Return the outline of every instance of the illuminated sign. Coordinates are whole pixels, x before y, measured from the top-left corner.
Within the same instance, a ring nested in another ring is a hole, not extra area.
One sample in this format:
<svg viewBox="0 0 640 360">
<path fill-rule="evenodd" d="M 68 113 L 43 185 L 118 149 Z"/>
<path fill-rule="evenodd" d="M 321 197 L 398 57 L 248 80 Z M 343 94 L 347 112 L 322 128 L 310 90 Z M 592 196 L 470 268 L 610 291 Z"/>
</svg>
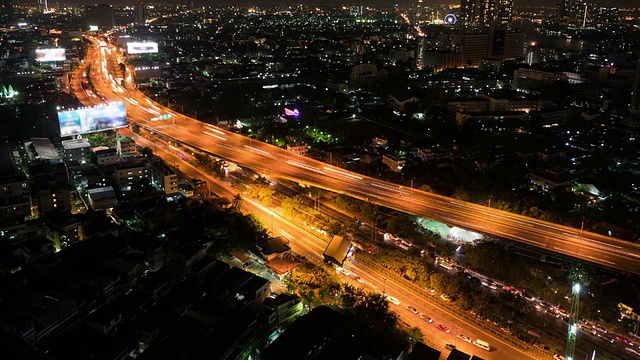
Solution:
<svg viewBox="0 0 640 360">
<path fill-rule="evenodd" d="M 283 110 L 285 111 L 285 115 L 288 116 L 298 117 L 300 114 L 299 110 L 297 109 L 293 109 L 293 110 L 286 108 Z"/>
<path fill-rule="evenodd" d="M 92 31 L 97 32 L 99 29 L 100 28 L 96 25 L 90 25 L 89 27 L 89 31 Z"/>
<path fill-rule="evenodd" d="M 35 59 L 40 62 L 49 62 L 64 61 L 66 60 L 65 49 L 63 48 L 53 48 L 49 49 L 35 49 Z"/>
<path fill-rule="evenodd" d="M 158 53 L 158 44 L 155 42 L 128 42 L 127 45 L 127 52 L 130 54 L 155 53 Z"/>
<path fill-rule="evenodd" d="M 125 104 L 116 104 L 112 105 L 91 108 L 58 112 L 58 118 L 61 136 L 67 136 L 108 130 L 125 127 L 127 126 L 126 109 Z"/>
</svg>

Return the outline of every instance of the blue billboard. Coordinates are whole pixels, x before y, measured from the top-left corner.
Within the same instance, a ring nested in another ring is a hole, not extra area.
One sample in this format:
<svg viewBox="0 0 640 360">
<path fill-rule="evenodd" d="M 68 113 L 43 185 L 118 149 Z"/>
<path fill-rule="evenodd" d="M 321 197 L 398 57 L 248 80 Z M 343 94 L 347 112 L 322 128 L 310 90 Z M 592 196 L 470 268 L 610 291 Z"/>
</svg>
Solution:
<svg viewBox="0 0 640 360">
<path fill-rule="evenodd" d="M 58 117 L 61 136 L 66 136 L 96 132 L 125 127 L 127 126 L 126 109 L 125 104 L 118 104 L 75 110 L 58 112 Z"/>
</svg>

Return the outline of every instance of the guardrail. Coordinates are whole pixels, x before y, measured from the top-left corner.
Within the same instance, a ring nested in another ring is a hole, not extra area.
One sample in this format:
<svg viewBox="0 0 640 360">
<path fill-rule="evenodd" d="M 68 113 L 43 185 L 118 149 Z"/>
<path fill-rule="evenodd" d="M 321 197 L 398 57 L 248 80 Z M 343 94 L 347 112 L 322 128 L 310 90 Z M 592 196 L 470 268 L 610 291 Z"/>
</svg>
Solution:
<svg viewBox="0 0 640 360">
<path fill-rule="evenodd" d="M 452 306 L 445 306 L 446 303 L 431 295 L 428 290 L 422 288 L 402 277 L 401 277 L 367 258 L 360 255 L 356 261 L 364 265 L 375 269 L 380 272 L 384 273 L 385 277 L 393 280 L 409 291 L 420 296 L 426 301 L 461 318 L 468 322 L 473 324 L 481 328 L 485 331 L 516 347 L 526 351 L 531 349 L 527 346 L 520 341 L 490 327 L 484 321 L 480 321 L 466 313 Z"/>
</svg>

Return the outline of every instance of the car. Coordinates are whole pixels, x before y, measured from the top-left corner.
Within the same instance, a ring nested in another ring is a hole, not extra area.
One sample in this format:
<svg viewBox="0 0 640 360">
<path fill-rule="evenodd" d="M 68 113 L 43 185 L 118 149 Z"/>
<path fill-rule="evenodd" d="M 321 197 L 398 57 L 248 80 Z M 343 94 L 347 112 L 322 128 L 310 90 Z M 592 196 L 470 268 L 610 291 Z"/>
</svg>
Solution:
<svg viewBox="0 0 640 360">
<path fill-rule="evenodd" d="M 460 334 L 456 335 L 457 338 L 467 342 L 470 343 L 472 343 L 472 339 L 462 334 Z"/>
<path fill-rule="evenodd" d="M 423 314 L 419 316 L 421 317 L 420 318 L 430 323 L 434 322 L 433 321 L 433 319 L 428 316 L 424 314 Z"/>
<path fill-rule="evenodd" d="M 565 360 L 565 356 L 557 354 L 554 354 L 553 359 L 554 360 Z"/>
<path fill-rule="evenodd" d="M 597 332 L 602 333 L 606 333 L 608 332 L 606 328 L 600 325 L 596 324 L 595 324 L 592 326 Z"/>
<path fill-rule="evenodd" d="M 446 326 L 441 324 L 436 324 L 435 326 L 437 329 L 446 333 L 450 333 L 450 329 Z"/>
<path fill-rule="evenodd" d="M 608 342 L 613 344 L 615 341 L 615 339 L 611 336 L 607 334 L 599 334 L 604 340 Z"/>
<path fill-rule="evenodd" d="M 419 312 L 415 307 L 411 306 L 406 306 L 406 309 L 413 313 L 417 315 Z"/>
<path fill-rule="evenodd" d="M 444 348 L 448 350 L 452 350 L 456 349 L 456 346 L 452 344 L 447 344 L 443 347 L 446 347 Z"/>
<path fill-rule="evenodd" d="M 617 340 L 627 345 L 633 346 L 633 342 L 627 338 L 622 336 L 618 336 L 620 335 L 616 336 L 616 340 Z"/>
<path fill-rule="evenodd" d="M 394 304 L 396 305 L 400 305 L 400 301 L 396 298 L 392 296 L 387 296 L 386 298 L 389 302 Z"/>
<path fill-rule="evenodd" d="M 547 345 L 540 343 L 534 343 L 533 346 L 544 351 L 549 351 L 550 349 Z"/>
<path fill-rule="evenodd" d="M 451 301 L 451 300 L 447 295 L 443 294 L 439 297 L 443 300 L 446 301 Z"/>
<path fill-rule="evenodd" d="M 361 283 L 364 283 L 364 280 L 359 276 L 353 273 L 352 272 L 350 277 L 357 281 Z"/>
<path fill-rule="evenodd" d="M 636 355 L 640 355 L 640 352 L 635 349 L 628 347 L 625 348 L 626 351 Z"/>
</svg>

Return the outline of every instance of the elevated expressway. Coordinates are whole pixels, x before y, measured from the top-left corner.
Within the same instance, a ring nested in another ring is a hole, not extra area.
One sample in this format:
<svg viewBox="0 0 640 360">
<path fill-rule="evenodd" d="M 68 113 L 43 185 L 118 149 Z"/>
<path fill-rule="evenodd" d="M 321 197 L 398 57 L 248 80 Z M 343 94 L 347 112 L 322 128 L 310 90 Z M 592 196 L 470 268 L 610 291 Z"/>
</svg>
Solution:
<svg viewBox="0 0 640 360">
<path fill-rule="evenodd" d="M 119 101 L 126 104 L 128 120 L 156 133 L 264 173 L 348 195 L 406 213 L 420 216 L 481 233 L 486 233 L 632 274 L 640 275 L 640 245 L 594 233 L 531 218 L 409 188 L 351 172 L 305 157 L 288 152 L 281 148 L 236 134 L 177 113 L 150 100 L 132 85 L 131 76 L 125 75 L 124 86 L 119 85 L 108 75 L 105 56 L 119 56 L 115 48 L 99 47 L 95 44 L 88 53 L 86 64 L 91 66 L 90 77 L 94 87 L 106 101 Z M 75 82 L 82 80 L 83 67 L 79 67 L 73 78 L 73 91 L 80 89 Z M 87 98 L 86 93 L 75 93 L 84 105 L 94 105 L 95 99 Z M 171 114 L 171 118 L 167 120 L 153 121 L 149 119 Z"/>
</svg>

